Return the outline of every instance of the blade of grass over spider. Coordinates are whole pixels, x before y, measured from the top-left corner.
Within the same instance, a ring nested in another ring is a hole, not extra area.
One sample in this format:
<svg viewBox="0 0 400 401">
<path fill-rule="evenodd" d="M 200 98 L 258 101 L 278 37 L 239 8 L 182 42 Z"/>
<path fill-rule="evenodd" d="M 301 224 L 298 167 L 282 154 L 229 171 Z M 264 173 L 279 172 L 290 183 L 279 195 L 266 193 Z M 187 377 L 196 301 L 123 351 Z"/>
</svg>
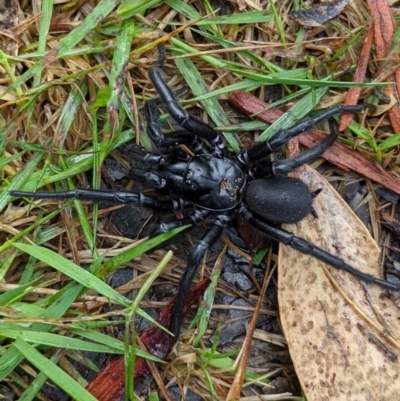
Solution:
<svg viewBox="0 0 400 401">
<path fill-rule="evenodd" d="M 89 384 L 86 388 L 101 401 L 122 401 L 123 397 L 123 393 L 128 394 L 134 389 L 129 386 L 125 386 L 125 380 L 133 379 L 135 385 L 142 382 L 151 371 L 146 360 L 138 357 L 135 361 L 134 373 L 127 374 L 125 362 L 123 356 L 115 359 L 102 370 Z M 150 352 L 158 355 L 159 358 L 165 359 L 170 352 L 175 343 L 175 339 L 159 328 L 153 326 L 141 332 L 140 337 L 142 345 Z M 204 279 L 191 288 L 183 303 L 183 312 L 182 319 L 190 309 L 193 304 L 204 292 L 209 283 L 209 279 Z M 166 307 L 161 310 L 156 320 L 161 325 L 167 327 L 171 324 L 171 315 L 175 297 L 171 298 Z M 107 386 L 112 378 L 112 387 Z"/>
<path fill-rule="evenodd" d="M 31 363 L 40 371 L 44 373 L 61 388 L 75 400 L 84 401 L 96 401 L 96 398 L 94 397 L 74 380 L 65 372 L 22 339 L 18 337 L 13 346 Z"/>
<path fill-rule="evenodd" d="M 319 87 L 315 91 L 311 91 L 306 95 L 299 101 L 289 110 L 285 113 L 273 124 L 269 127 L 258 137 L 256 141 L 259 142 L 266 141 L 272 137 L 280 130 L 288 128 L 305 116 L 309 114 L 309 113 L 322 98 L 328 89 L 327 87 Z"/>
<path fill-rule="evenodd" d="M 193 63 L 190 59 L 176 59 L 175 62 L 182 75 L 194 94 L 198 96 L 208 93 L 208 88 L 203 79 L 201 74 L 198 71 Z M 217 126 L 222 125 L 229 125 L 229 121 L 222 107 L 215 98 L 210 98 L 201 102 L 207 113 Z M 228 134 L 223 133 L 224 137 L 235 152 L 239 152 L 240 148 L 239 140 L 236 135 Z M 172 49 L 172 53 L 174 54 L 174 49 Z"/>
</svg>

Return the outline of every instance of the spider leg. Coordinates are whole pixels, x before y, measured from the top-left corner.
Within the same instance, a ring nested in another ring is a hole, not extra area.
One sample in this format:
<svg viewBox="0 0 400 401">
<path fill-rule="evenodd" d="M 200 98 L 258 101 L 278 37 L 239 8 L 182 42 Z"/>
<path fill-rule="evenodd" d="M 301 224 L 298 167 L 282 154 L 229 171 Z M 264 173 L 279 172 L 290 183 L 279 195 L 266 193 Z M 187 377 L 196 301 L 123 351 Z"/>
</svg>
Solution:
<svg viewBox="0 0 400 401">
<path fill-rule="evenodd" d="M 195 139 L 195 135 L 189 132 L 178 132 L 165 135 L 162 131 L 159 120 L 159 115 L 155 101 L 147 101 L 144 107 L 147 124 L 147 131 L 152 141 L 156 146 L 161 147 L 173 147 L 179 144 L 191 144 Z"/>
<path fill-rule="evenodd" d="M 264 162 L 250 169 L 250 174 L 255 178 L 265 177 L 267 175 L 284 175 L 295 170 L 302 165 L 310 163 L 321 156 L 335 141 L 338 135 L 336 129 L 338 124 L 334 124 L 335 128 L 332 133 L 325 138 L 324 141 L 314 147 L 307 150 L 298 156 L 280 161 L 272 162 L 262 161 Z"/>
<path fill-rule="evenodd" d="M 158 166 L 162 167 L 158 171 L 150 170 L 145 170 L 142 168 L 138 168 L 132 167 L 130 171 L 130 175 L 136 178 L 141 178 L 154 187 L 154 188 L 161 189 L 169 187 L 173 187 L 179 191 L 181 187 L 182 176 L 184 175 L 187 169 L 187 161 L 183 161 L 172 163 L 171 162 L 174 152 L 167 155 L 149 152 L 142 148 L 135 148 L 133 159 L 138 160 L 148 165 Z"/>
<path fill-rule="evenodd" d="M 152 152 L 148 152 L 145 148 L 135 145 L 132 150 L 130 150 L 129 159 L 151 166 L 161 166 L 165 165 L 170 164 L 173 157 L 175 153 L 165 154 L 158 153 Z"/>
<path fill-rule="evenodd" d="M 363 281 L 375 284 L 383 288 L 394 291 L 400 291 L 400 287 L 387 281 L 380 279 L 368 274 L 359 271 L 341 259 L 303 239 L 281 228 L 271 225 L 257 217 L 253 216 L 252 213 L 247 210 L 243 212 L 251 224 L 266 234 L 272 239 L 289 246 L 301 252 L 301 253 L 310 255 L 323 262 L 339 270 L 342 270 L 349 273 Z"/>
<path fill-rule="evenodd" d="M 130 204 L 168 211 L 176 211 L 191 206 L 192 203 L 185 201 L 182 198 L 161 200 L 141 193 L 137 193 L 126 191 L 113 191 L 113 192 L 101 190 L 77 188 L 73 190 L 54 192 L 39 192 L 9 191 L 10 195 L 18 198 L 49 199 L 75 199 L 94 202 L 105 201 L 124 204 Z"/>
<path fill-rule="evenodd" d="M 155 231 L 150 235 L 155 236 L 167 232 L 175 228 L 180 227 L 186 225 L 195 225 L 205 219 L 211 212 L 211 211 L 203 209 L 198 209 L 200 210 L 196 210 L 191 214 L 186 216 L 182 219 L 178 220 L 175 220 L 168 222 L 161 223 Z"/>
<path fill-rule="evenodd" d="M 323 112 L 313 117 L 308 117 L 301 120 L 294 126 L 277 132 L 275 136 L 269 140 L 257 145 L 252 148 L 241 153 L 238 157 L 239 162 L 244 165 L 248 165 L 269 155 L 272 153 L 284 144 L 290 139 L 302 133 L 303 132 L 312 128 L 318 123 L 329 118 L 338 113 L 347 112 L 359 112 L 364 107 L 356 105 L 357 106 L 337 106 L 327 109 Z"/>
<path fill-rule="evenodd" d="M 215 148 L 213 154 L 218 157 L 224 156 L 224 151 L 225 145 L 218 133 L 207 124 L 185 112 L 185 111 L 176 100 L 175 96 L 172 90 L 163 80 L 159 69 L 151 69 L 149 72 L 149 77 L 160 96 L 161 97 L 168 112 L 177 123 L 185 129 L 197 136 L 210 142 Z"/>
<path fill-rule="evenodd" d="M 179 284 L 177 296 L 172 311 L 172 319 L 171 332 L 177 337 L 179 336 L 180 328 L 180 317 L 183 307 L 183 301 L 187 293 L 189 292 L 191 284 L 204 256 L 206 252 L 211 246 L 220 236 L 224 228 L 228 223 L 230 219 L 228 214 L 223 214 L 216 216 L 212 226 L 199 242 L 195 246 L 191 251 L 188 257 L 187 265 Z"/>
</svg>

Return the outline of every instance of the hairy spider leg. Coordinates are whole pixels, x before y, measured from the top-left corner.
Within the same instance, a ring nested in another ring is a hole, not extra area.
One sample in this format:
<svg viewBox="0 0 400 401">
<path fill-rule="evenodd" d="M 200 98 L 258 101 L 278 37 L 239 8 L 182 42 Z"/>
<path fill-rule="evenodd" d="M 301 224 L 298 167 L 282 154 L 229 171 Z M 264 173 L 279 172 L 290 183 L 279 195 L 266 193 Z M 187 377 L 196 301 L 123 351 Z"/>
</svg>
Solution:
<svg viewBox="0 0 400 401">
<path fill-rule="evenodd" d="M 225 145 L 218 133 L 207 124 L 185 112 L 185 111 L 177 101 L 172 90 L 163 80 L 159 69 L 151 69 L 149 72 L 149 77 L 160 96 L 168 112 L 177 123 L 185 129 L 197 136 L 208 141 L 214 148 L 212 154 L 217 157 L 223 157 L 226 153 Z"/>
<path fill-rule="evenodd" d="M 180 331 L 180 325 L 179 320 L 183 307 L 183 302 L 186 295 L 189 291 L 195 275 L 201 263 L 206 252 L 217 240 L 220 236 L 223 230 L 227 225 L 230 219 L 228 213 L 216 216 L 211 227 L 202 238 L 194 247 L 191 251 L 188 257 L 187 267 L 183 274 L 179 284 L 177 297 L 172 310 L 172 316 L 171 332 L 178 338 Z"/>
<path fill-rule="evenodd" d="M 331 133 L 319 144 L 305 151 L 301 154 L 295 157 L 290 158 L 275 162 L 263 161 L 263 163 L 255 166 L 250 169 L 250 173 L 255 178 L 265 177 L 267 175 L 284 175 L 294 170 L 303 165 L 308 164 L 320 157 L 335 141 L 338 137 L 338 133 L 337 129 L 338 127 L 337 123 L 332 121 L 331 128 Z"/>
<path fill-rule="evenodd" d="M 364 108 L 360 105 L 353 106 L 337 106 L 327 109 L 321 113 L 313 117 L 307 117 L 301 120 L 292 127 L 278 131 L 273 138 L 257 145 L 243 152 L 238 156 L 238 160 L 242 165 L 246 166 L 254 162 L 265 158 L 278 149 L 290 139 L 300 134 L 305 131 L 313 128 L 318 123 L 331 117 L 336 114 L 344 112 L 359 112 Z"/>
<path fill-rule="evenodd" d="M 262 231 L 272 239 L 282 243 L 291 247 L 306 255 L 310 255 L 323 262 L 339 270 L 342 270 L 349 273 L 357 278 L 366 282 L 375 284 L 389 290 L 399 291 L 399 286 L 384 280 L 362 272 L 356 269 L 339 258 L 303 239 L 279 227 L 272 225 L 258 217 L 255 217 L 249 210 L 245 209 L 242 212 L 252 225 Z"/>
</svg>

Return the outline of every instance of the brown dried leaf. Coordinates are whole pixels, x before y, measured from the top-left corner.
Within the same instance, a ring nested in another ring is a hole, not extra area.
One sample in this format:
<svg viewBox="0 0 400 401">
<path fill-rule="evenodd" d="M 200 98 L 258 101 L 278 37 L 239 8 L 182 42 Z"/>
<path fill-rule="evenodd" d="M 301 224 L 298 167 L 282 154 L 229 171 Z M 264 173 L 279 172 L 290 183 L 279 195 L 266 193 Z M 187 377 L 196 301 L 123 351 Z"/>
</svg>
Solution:
<svg viewBox="0 0 400 401">
<path fill-rule="evenodd" d="M 329 267 L 324 269 L 325 265 L 314 258 L 300 253 L 286 246 L 281 246 L 279 256 L 279 301 L 282 324 L 296 371 L 308 401 L 337 400 L 385 400 L 396 399 L 400 393 L 400 333 L 399 308 L 386 291 L 374 285 L 362 283 L 351 275 Z M 360 270 L 379 277 L 379 249 L 365 227 L 323 177 L 307 165 L 299 169 L 299 178 L 313 190 L 323 188 L 314 201 L 314 207 L 319 219 L 310 216 L 295 225 L 285 225 L 287 230 L 344 259 Z M 331 273 L 333 281 L 328 278 Z"/>
</svg>

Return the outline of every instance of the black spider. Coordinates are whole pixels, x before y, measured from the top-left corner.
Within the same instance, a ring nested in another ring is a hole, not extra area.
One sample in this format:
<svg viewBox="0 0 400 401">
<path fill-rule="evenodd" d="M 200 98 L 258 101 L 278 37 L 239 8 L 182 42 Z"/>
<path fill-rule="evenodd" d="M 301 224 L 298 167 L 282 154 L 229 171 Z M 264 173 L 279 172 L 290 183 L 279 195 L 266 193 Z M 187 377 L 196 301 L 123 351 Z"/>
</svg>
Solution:
<svg viewBox="0 0 400 401">
<path fill-rule="evenodd" d="M 158 229 L 157 234 L 187 224 L 195 224 L 210 215 L 212 226 L 190 252 L 187 267 L 180 281 L 177 298 L 172 314 L 172 332 L 178 336 L 180 328 L 179 320 L 183 300 L 189 289 L 198 268 L 208 248 L 216 241 L 235 214 L 242 214 L 252 225 L 266 234 L 272 239 L 286 244 L 303 253 L 311 255 L 335 268 L 344 270 L 363 280 L 393 291 L 400 291 L 400 287 L 357 270 L 341 259 L 286 231 L 278 226 L 283 223 L 296 223 L 312 212 L 312 200 L 316 195 L 300 180 L 285 176 L 289 172 L 319 157 L 337 138 L 335 130 L 320 144 L 296 157 L 274 162 L 266 161 L 265 158 L 278 149 L 290 139 L 325 119 L 343 111 L 356 112 L 361 110 L 362 106 L 337 106 L 326 110 L 317 116 L 303 119 L 293 127 L 280 131 L 271 139 L 237 155 L 229 154 L 219 134 L 208 125 L 186 113 L 176 100 L 173 92 L 162 79 L 160 70 L 152 69 L 149 73 L 150 78 L 160 96 L 167 111 L 186 131 L 164 135 L 160 127 L 156 101 L 148 101 L 144 107 L 148 124 L 147 132 L 160 153 L 137 150 L 141 161 L 149 167 L 145 169 L 133 169 L 133 174 L 143 178 L 155 188 L 168 190 L 172 196 L 165 200 L 138 193 L 123 191 L 112 192 L 90 189 L 79 189 L 54 193 L 42 192 L 33 193 L 17 191 L 10 191 L 11 196 L 21 197 L 62 199 L 71 198 L 93 201 L 105 200 L 121 203 L 128 203 L 160 210 L 174 211 L 191 207 L 194 211 L 182 219 L 162 224 Z M 179 143 L 187 145 L 196 156 L 190 157 L 178 148 Z"/>
</svg>

